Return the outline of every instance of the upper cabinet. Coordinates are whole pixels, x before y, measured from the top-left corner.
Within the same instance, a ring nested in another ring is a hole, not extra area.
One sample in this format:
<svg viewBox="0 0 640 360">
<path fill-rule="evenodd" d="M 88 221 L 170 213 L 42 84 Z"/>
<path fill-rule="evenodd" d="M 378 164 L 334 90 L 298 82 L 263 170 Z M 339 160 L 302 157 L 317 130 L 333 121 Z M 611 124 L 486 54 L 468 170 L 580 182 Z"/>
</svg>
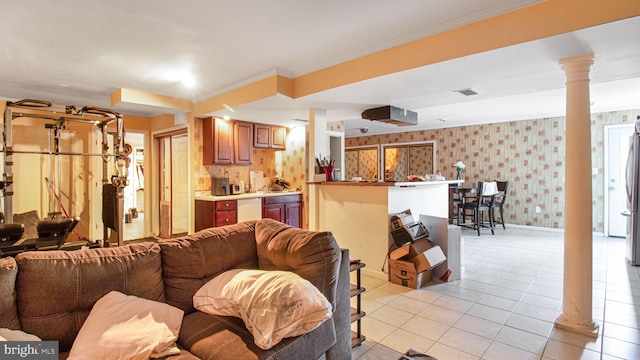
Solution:
<svg viewBox="0 0 640 360">
<path fill-rule="evenodd" d="M 284 150 L 286 147 L 286 128 L 281 126 L 276 126 L 264 124 L 260 124 L 254 123 L 254 131 L 253 146 L 257 148 L 269 149 Z"/>
<path fill-rule="evenodd" d="M 203 119 L 203 165 L 228 165 L 232 164 L 243 165 L 251 165 L 253 154 L 252 148 L 253 128 L 251 123 L 236 121 L 229 121 L 218 118 L 210 117 Z"/>
<path fill-rule="evenodd" d="M 231 122 L 216 118 L 210 117 L 203 119 L 203 165 L 227 165 L 233 163 L 233 126 Z"/>
<path fill-rule="evenodd" d="M 253 148 L 252 144 L 253 138 L 253 124 L 248 122 L 238 121 L 234 121 L 234 154 L 235 164 L 242 165 L 251 165 L 253 161 Z"/>
</svg>

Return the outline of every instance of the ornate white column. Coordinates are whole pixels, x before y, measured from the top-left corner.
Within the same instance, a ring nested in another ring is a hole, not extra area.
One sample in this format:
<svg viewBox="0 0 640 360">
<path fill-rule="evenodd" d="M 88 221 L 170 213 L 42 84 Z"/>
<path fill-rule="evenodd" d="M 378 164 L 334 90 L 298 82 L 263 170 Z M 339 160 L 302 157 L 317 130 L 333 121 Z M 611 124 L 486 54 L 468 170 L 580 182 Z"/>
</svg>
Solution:
<svg viewBox="0 0 640 360">
<path fill-rule="evenodd" d="M 566 75 L 566 125 L 565 134 L 566 138 L 565 161 L 565 215 L 564 250 L 564 278 L 562 311 L 555 323 L 556 327 L 591 336 L 597 337 L 599 326 L 592 320 L 592 251 L 593 247 L 592 212 L 591 133 L 589 79 L 590 67 L 593 63 L 593 53 L 560 60 L 560 64 Z"/>
</svg>

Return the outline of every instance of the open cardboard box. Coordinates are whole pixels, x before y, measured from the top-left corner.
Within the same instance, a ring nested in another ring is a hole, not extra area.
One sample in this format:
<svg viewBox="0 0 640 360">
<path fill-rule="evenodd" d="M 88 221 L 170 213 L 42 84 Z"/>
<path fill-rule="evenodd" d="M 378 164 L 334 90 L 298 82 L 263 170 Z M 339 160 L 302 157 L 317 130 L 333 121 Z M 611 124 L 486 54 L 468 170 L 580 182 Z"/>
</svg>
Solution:
<svg viewBox="0 0 640 360">
<path fill-rule="evenodd" d="M 391 282 L 397 284 L 414 288 L 418 288 L 430 281 L 432 277 L 432 269 L 446 260 L 444 253 L 439 246 L 433 246 L 428 239 L 419 239 L 412 243 L 403 246 L 391 252 L 389 262 L 389 277 Z"/>
</svg>

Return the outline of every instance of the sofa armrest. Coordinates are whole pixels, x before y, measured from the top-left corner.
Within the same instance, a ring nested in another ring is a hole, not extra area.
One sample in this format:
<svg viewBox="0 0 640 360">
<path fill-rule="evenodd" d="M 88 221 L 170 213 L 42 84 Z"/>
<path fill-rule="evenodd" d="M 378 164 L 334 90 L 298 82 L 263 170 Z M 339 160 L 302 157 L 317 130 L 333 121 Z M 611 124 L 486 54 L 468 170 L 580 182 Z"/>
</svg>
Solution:
<svg viewBox="0 0 640 360">
<path fill-rule="evenodd" d="M 336 360 L 351 359 L 351 328 L 350 295 L 350 261 L 348 249 L 341 249 L 341 260 L 339 268 L 339 275 L 336 293 L 336 305 L 333 316 L 334 323 L 336 334 L 336 344 L 326 352 L 326 360 Z"/>
<path fill-rule="evenodd" d="M 265 270 L 274 270 L 291 271 L 308 280 L 322 292 L 335 309 L 336 305 L 336 295 L 342 252 L 333 236 L 330 232 L 318 232 L 294 228 L 271 219 L 264 219 L 256 222 L 256 239 L 259 268 Z"/>
</svg>

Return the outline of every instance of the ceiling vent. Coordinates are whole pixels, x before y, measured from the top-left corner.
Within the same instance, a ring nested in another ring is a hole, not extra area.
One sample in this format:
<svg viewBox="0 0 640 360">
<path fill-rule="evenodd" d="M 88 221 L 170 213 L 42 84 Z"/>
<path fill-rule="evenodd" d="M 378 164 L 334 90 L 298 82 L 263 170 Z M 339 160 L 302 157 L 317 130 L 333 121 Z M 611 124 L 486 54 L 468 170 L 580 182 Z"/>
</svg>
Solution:
<svg viewBox="0 0 640 360">
<path fill-rule="evenodd" d="M 384 106 L 377 108 L 369 109 L 362 112 L 362 118 L 374 121 L 378 121 L 401 126 L 417 125 L 417 113 L 413 111 L 392 106 Z"/>
<path fill-rule="evenodd" d="M 470 88 L 465 88 L 467 89 L 461 89 L 453 91 L 456 92 L 465 96 L 470 96 L 477 95 L 478 93 L 478 92 Z"/>
</svg>

